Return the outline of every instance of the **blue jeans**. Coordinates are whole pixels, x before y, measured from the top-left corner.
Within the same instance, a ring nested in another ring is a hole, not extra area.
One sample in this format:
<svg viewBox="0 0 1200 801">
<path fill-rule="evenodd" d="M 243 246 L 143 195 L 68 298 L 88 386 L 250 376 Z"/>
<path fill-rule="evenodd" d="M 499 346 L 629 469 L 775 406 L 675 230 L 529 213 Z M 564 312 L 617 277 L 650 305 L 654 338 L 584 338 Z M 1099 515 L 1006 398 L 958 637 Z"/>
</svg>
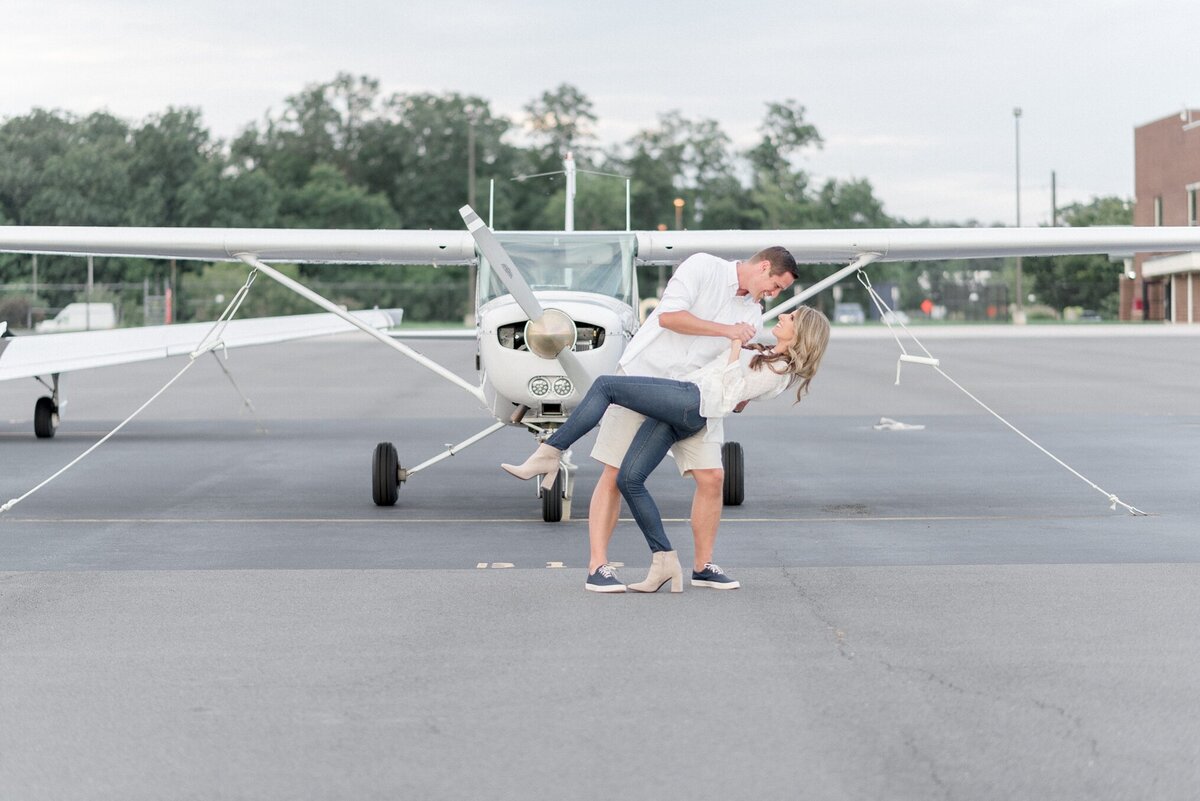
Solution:
<svg viewBox="0 0 1200 801">
<path fill-rule="evenodd" d="M 615 404 L 639 413 L 647 417 L 632 441 L 621 464 L 617 479 L 617 485 L 653 552 L 673 550 L 664 530 L 659 509 L 645 487 L 645 481 L 663 459 L 674 442 L 691 436 L 704 428 L 707 422 L 700 414 L 700 392 L 694 383 L 651 377 L 606 375 L 597 378 L 584 398 L 565 423 L 545 443 L 564 451 L 599 423 L 609 405 Z"/>
</svg>

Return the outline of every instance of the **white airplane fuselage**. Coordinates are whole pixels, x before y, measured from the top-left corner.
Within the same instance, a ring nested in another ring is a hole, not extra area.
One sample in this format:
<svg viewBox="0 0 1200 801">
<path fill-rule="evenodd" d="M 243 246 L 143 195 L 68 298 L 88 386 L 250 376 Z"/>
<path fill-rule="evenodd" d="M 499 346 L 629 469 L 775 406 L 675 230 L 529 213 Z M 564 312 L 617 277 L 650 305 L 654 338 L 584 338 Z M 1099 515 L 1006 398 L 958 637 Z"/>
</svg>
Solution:
<svg viewBox="0 0 1200 801">
<path fill-rule="evenodd" d="M 510 232 L 493 235 L 476 230 L 475 235 L 482 238 L 477 290 L 477 354 L 485 403 L 499 422 L 533 427 L 536 432 L 562 423 L 582 399 L 595 376 L 615 372 L 624 349 L 638 328 L 636 259 L 637 239 L 629 232 Z M 545 340 L 551 318 L 556 322 L 550 343 Z"/>
<path fill-rule="evenodd" d="M 510 295 L 506 295 L 482 305 L 478 311 L 478 351 L 484 392 L 489 408 L 498 420 L 509 421 L 520 406 L 528 407 L 522 421 L 538 425 L 553 425 L 563 422 L 587 390 L 572 383 L 556 360 L 540 358 L 524 344 L 524 331 L 528 318 Z M 614 372 L 626 346 L 638 327 L 638 317 L 630 305 L 614 298 L 592 293 L 543 291 L 534 293 L 546 308 L 565 312 L 574 322 L 578 332 L 573 350 L 592 377 Z"/>
</svg>

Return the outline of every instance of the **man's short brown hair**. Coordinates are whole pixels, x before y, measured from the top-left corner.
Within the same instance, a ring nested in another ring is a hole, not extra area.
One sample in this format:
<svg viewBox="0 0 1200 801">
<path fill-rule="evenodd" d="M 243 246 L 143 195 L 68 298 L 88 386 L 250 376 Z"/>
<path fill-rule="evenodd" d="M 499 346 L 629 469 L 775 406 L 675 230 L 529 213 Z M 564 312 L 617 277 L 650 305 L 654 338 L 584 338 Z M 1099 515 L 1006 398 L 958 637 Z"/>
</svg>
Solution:
<svg viewBox="0 0 1200 801">
<path fill-rule="evenodd" d="M 771 263 L 770 275 L 779 275 L 786 272 L 791 274 L 795 280 L 800 278 L 797 263 L 788 250 L 780 246 L 774 246 L 763 249 L 750 258 L 750 262 L 755 263 L 765 260 Z"/>
</svg>

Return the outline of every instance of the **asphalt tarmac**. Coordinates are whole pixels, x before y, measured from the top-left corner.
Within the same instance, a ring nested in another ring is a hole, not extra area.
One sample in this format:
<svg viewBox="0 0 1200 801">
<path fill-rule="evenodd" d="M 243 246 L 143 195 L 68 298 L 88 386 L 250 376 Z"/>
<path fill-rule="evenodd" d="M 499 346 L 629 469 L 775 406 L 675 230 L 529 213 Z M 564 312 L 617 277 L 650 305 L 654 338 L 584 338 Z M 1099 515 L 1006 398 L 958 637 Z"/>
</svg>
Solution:
<svg viewBox="0 0 1200 801">
<path fill-rule="evenodd" d="M 250 414 L 211 356 L 200 362 L 111 442 L 0 518 L 0 799 L 300 798 L 608 798 L 616 796 L 851 799 L 1193 799 L 1200 784 L 1200 503 L 1196 492 L 1200 438 L 1200 329 L 1077 327 L 917 331 L 947 374 L 1101 489 L 1066 471 L 925 366 L 906 364 L 895 387 L 897 344 L 880 329 L 838 330 L 810 396 L 795 408 L 784 397 L 752 408 L 726 426 L 746 451 L 746 504 L 725 510 L 716 558 L 744 587 L 740 590 L 605 596 L 584 592 L 587 498 L 598 474 L 585 439 L 574 451 L 580 472 L 571 521 L 543 524 L 534 492 L 495 467 L 532 449 L 529 436 L 509 428 L 411 479 L 393 509 L 370 503 L 370 455 L 377 441 L 393 441 L 410 467 L 491 422 L 462 391 L 357 335 L 232 352 L 226 365 L 256 409 Z M 67 375 L 65 419 L 53 441 L 32 436 L 34 381 L 0 384 L 0 500 L 17 497 L 74 458 L 164 384 L 185 362 L 175 360 Z M 651 484 L 682 557 L 690 561 L 689 485 L 666 464 Z M 640 580 L 649 556 L 635 525 L 622 519 L 610 550 L 624 580 Z M 423 341 L 416 347 L 473 380 L 473 344 Z M 1143 518 L 1109 510 L 1108 492 L 1151 514 Z M 920 428 L 876 430 L 882 417 Z"/>
</svg>

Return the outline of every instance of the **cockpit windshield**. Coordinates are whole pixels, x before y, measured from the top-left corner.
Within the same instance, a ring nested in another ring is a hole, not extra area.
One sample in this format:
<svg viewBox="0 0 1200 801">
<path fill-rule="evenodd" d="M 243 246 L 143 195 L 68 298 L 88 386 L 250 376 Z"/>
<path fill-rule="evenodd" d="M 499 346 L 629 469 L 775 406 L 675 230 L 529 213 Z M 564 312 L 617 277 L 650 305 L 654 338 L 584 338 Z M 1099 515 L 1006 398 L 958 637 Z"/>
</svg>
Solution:
<svg viewBox="0 0 1200 801">
<path fill-rule="evenodd" d="M 616 298 L 632 306 L 634 290 L 634 260 L 636 239 L 632 234 L 614 233 L 539 232 L 535 233 L 497 233 L 497 237 L 532 290 L 589 292 Z M 481 304 L 509 293 L 485 259 L 481 255 L 478 284 L 478 299 Z"/>
</svg>

